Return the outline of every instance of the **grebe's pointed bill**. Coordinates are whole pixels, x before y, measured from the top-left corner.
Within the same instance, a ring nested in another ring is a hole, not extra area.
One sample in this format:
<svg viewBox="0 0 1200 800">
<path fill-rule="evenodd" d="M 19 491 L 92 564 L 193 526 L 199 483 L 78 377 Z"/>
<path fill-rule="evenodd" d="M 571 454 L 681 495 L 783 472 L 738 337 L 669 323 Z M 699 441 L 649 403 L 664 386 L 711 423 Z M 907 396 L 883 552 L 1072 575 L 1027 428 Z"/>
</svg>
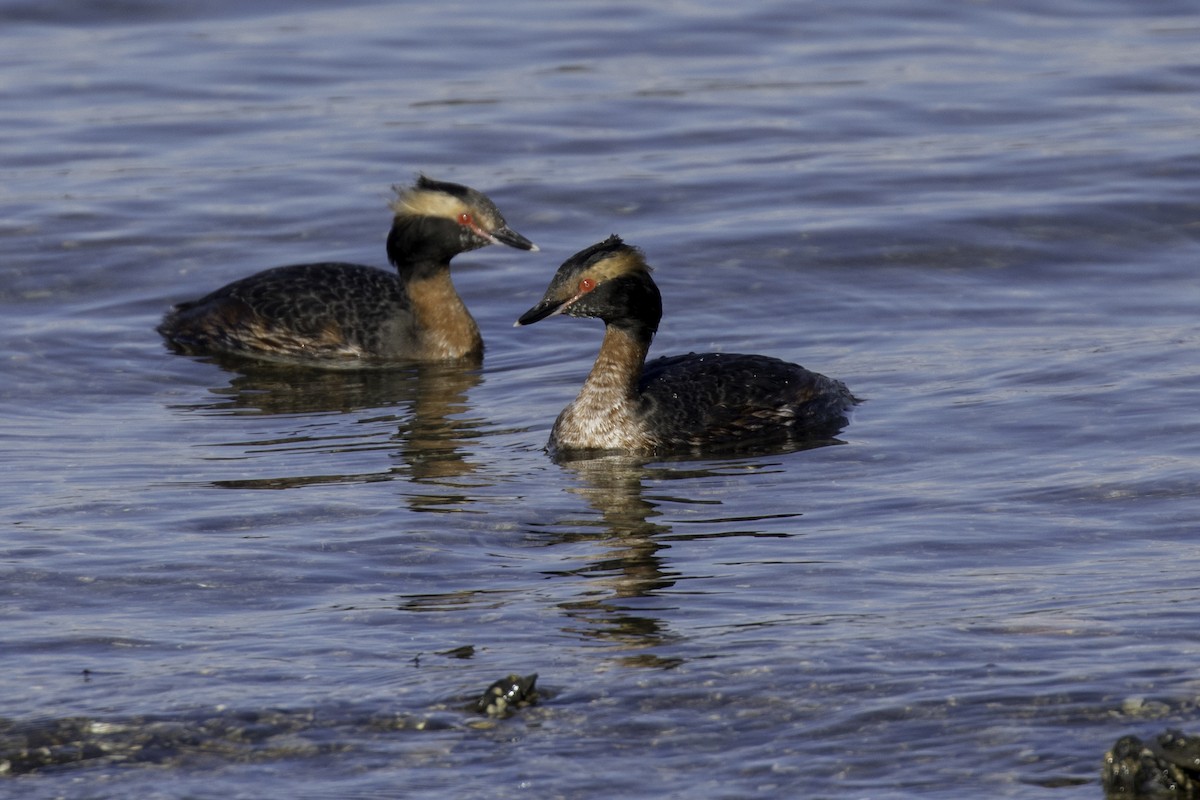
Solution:
<svg viewBox="0 0 1200 800">
<path fill-rule="evenodd" d="M 504 225 L 496 230 L 484 235 L 491 239 L 494 243 L 504 244 L 517 249 L 534 252 L 539 251 L 539 247 L 528 239 L 506 225 Z"/>
<path fill-rule="evenodd" d="M 520 327 L 532 324 L 546 318 L 560 314 L 566 309 L 575 298 L 563 301 L 544 299 L 526 312 L 514 323 L 514 327 Z"/>
</svg>

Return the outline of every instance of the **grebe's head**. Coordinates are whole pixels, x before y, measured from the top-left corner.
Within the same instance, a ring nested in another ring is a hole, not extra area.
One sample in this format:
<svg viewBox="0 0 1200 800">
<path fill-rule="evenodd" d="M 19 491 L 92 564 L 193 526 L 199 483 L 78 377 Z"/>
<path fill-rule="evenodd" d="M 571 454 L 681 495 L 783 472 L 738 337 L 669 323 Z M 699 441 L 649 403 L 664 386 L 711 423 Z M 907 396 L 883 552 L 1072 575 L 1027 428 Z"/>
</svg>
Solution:
<svg viewBox="0 0 1200 800">
<path fill-rule="evenodd" d="M 661 317 L 661 296 L 650 274 L 650 269 L 639 249 L 623 242 L 618 235 L 612 236 L 577 253 L 565 261 L 555 274 L 541 301 L 519 318 L 516 325 L 523 326 L 560 314 L 581 317 L 598 317 L 611 324 L 636 326 L 654 333 Z"/>
<path fill-rule="evenodd" d="M 396 198 L 389 204 L 395 215 L 393 230 L 428 230 L 428 223 L 435 222 L 439 225 L 449 224 L 456 235 L 457 252 L 463 252 L 494 244 L 503 244 L 526 251 L 537 251 L 538 247 L 508 226 L 496 205 L 485 194 L 466 186 L 448 182 L 437 181 L 421 175 L 412 187 L 394 186 Z"/>
</svg>

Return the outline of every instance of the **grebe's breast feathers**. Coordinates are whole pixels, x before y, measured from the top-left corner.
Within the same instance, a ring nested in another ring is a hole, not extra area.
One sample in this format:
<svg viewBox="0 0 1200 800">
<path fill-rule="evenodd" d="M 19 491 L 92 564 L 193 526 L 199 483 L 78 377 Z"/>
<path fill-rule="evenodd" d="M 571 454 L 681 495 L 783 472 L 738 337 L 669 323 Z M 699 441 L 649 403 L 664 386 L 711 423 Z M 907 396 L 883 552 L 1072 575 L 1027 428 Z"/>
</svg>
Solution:
<svg viewBox="0 0 1200 800">
<path fill-rule="evenodd" d="M 421 175 L 412 187 L 392 186 L 397 195 L 389 205 L 395 215 L 393 231 L 415 229 L 425 231 L 432 227 L 442 226 L 456 243 L 455 252 L 464 252 L 493 244 L 504 244 L 521 250 L 534 251 L 539 249 L 531 241 L 508 226 L 497 206 L 483 193 L 464 185 L 439 181 Z M 409 232 L 408 238 L 418 238 Z M 429 238 L 427 232 L 419 238 Z"/>
<path fill-rule="evenodd" d="M 662 314 L 661 295 L 650 274 L 651 270 L 640 249 L 624 243 L 618 235 L 613 236 L 581 251 L 564 262 L 552 279 L 541 301 L 518 319 L 516 326 L 528 325 L 559 313 L 579 317 L 598 317 L 607 323 L 646 330 L 651 337 L 656 330 Z"/>
</svg>

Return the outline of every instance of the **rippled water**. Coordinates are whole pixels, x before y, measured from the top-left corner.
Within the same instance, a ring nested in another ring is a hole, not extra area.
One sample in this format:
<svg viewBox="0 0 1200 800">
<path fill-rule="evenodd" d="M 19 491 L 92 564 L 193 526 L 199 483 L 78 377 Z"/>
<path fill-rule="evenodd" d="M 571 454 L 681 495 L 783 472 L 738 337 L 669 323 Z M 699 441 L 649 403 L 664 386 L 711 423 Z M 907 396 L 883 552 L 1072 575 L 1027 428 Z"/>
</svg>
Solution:
<svg viewBox="0 0 1200 800">
<path fill-rule="evenodd" d="M 1099 760 L 1119 735 L 1198 727 L 1200 447 L 1196 257 L 1200 254 L 1200 19 L 1190 3 L 836 3 L 515 3 L 477 4 L 2 4 L 0 242 L 4 427 L 0 575 L 0 741 L 76 719 L 110 755 L 0 780 L 0 793 L 23 797 L 1100 797 Z M 267 266 L 327 258 L 383 265 L 389 187 L 420 172 L 482 188 L 541 253 L 486 248 L 456 261 L 455 277 L 489 344 L 482 371 L 327 372 L 220 366 L 167 353 L 152 330 L 165 307 Z M 839 446 L 755 457 L 645 463 L 614 458 L 555 465 L 541 450 L 556 412 L 573 396 L 600 341 L 599 324 L 561 319 L 513 331 L 565 256 L 614 232 L 645 249 L 665 297 L 666 317 L 654 351 L 722 350 L 774 354 L 842 379 L 865 400 Z M 496 722 L 462 710 L 492 679 L 538 672 L 541 702 Z"/>
</svg>

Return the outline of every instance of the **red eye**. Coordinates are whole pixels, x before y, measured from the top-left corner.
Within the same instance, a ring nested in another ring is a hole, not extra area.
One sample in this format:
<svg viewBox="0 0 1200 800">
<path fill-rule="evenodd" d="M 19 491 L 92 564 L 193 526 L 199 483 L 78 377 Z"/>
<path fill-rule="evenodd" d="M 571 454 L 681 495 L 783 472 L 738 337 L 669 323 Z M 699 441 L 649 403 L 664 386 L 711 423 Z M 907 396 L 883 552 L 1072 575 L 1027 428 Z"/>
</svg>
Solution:
<svg viewBox="0 0 1200 800">
<path fill-rule="evenodd" d="M 470 225 L 474 222 L 471 214 L 467 212 L 463 212 L 458 215 L 458 222 L 465 226 Z"/>
<path fill-rule="evenodd" d="M 578 289 L 579 293 L 586 293 L 595 289 L 596 285 L 596 281 L 590 277 L 583 277 L 578 284 Z"/>
</svg>

